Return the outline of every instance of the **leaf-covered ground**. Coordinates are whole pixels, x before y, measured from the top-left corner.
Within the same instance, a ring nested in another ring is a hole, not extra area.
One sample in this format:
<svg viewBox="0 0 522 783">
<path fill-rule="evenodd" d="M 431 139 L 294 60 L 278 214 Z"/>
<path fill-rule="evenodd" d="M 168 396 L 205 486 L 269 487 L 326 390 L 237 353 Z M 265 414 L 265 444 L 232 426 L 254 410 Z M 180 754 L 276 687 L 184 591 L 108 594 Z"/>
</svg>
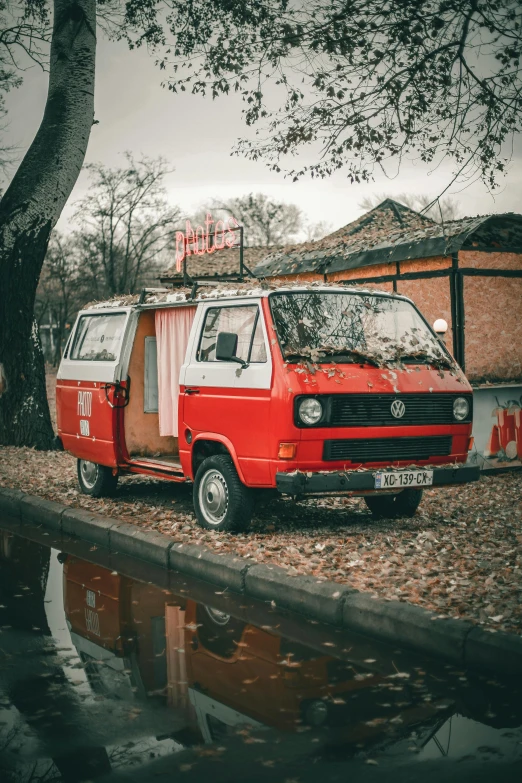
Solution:
<svg viewBox="0 0 522 783">
<path fill-rule="evenodd" d="M 488 477 L 468 486 L 427 491 L 414 519 L 373 521 L 361 499 L 312 499 L 296 503 L 279 498 L 258 509 L 250 530 L 240 536 L 203 531 L 195 522 L 190 486 L 130 476 L 121 479 L 114 499 L 92 499 L 79 493 L 76 477 L 76 460 L 64 452 L 38 452 L 27 448 L 0 448 L 0 485 L 17 488 L 33 494 L 128 521 L 172 536 L 177 541 L 199 543 L 220 552 L 233 552 L 257 562 L 269 562 L 288 568 L 291 574 L 310 574 L 353 586 L 384 598 L 404 600 L 437 611 L 440 615 L 465 618 L 492 628 L 522 633 L 522 475 L 519 471 Z"/>
</svg>

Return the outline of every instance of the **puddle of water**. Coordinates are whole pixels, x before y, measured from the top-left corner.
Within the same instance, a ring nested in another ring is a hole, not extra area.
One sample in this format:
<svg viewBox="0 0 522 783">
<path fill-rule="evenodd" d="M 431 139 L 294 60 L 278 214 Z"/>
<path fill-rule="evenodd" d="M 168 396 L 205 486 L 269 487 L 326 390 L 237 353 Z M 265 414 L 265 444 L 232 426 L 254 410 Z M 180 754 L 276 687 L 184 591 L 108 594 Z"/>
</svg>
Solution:
<svg viewBox="0 0 522 783">
<path fill-rule="evenodd" d="M 47 539 L 31 540 L 0 529 L 0 779 L 7 783 L 37 781 L 148 781 L 167 774 L 189 780 L 317 781 L 374 780 L 452 780 L 520 780 L 522 772 L 522 705 L 520 684 L 472 675 L 372 641 L 296 617 L 181 577 L 147 570 L 143 563 L 110 561 L 106 553 L 84 545 L 85 556 L 78 556 L 79 546 Z"/>
</svg>

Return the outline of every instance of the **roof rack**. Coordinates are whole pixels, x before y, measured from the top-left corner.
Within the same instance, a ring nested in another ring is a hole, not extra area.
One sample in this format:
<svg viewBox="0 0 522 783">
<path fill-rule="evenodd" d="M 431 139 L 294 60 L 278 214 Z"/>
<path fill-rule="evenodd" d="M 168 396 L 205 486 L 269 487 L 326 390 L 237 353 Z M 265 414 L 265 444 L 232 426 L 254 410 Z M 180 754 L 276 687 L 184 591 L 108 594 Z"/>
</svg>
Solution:
<svg viewBox="0 0 522 783">
<path fill-rule="evenodd" d="M 232 282 L 241 283 L 245 281 L 244 275 L 224 274 L 226 275 L 200 277 L 197 279 L 188 278 L 192 287 L 190 296 L 191 300 L 195 298 L 198 288 L 206 286 L 212 286 L 222 282 Z M 250 276 L 255 279 L 251 272 L 249 272 Z"/>
<path fill-rule="evenodd" d="M 176 288 L 190 287 L 191 291 L 189 299 L 195 299 L 198 288 L 207 286 L 210 287 L 222 282 L 230 282 L 241 283 L 245 282 L 245 276 L 240 274 L 227 274 L 212 276 L 205 276 L 194 279 L 187 274 L 185 276 L 171 281 L 170 287 L 148 287 L 141 289 L 137 304 L 140 305 L 144 304 L 148 294 L 153 294 L 168 293 Z M 244 269 L 253 280 L 257 279 L 244 264 Z"/>
<path fill-rule="evenodd" d="M 192 293 L 191 298 L 194 298 L 196 292 L 198 287 L 208 285 L 213 285 L 224 282 L 233 282 L 240 283 L 245 282 L 245 278 L 258 279 L 246 265 L 243 260 L 242 244 L 240 247 L 240 266 L 239 273 L 228 273 L 217 275 L 211 275 L 199 276 L 196 278 L 189 275 L 187 270 L 186 259 L 184 261 L 182 274 L 177 278 L 168 278 L 168 284 L 173 288 L 192 287 Z"/>
<path fill-rule="evenodd" d="M 166 288 L 154 288 L 148 287 L 142 289 L 139 296 L 138 304 L 144 304 L 145 300 L 147 294 L 156 293 L 168 293 L 170 289 Z"/>
</svg>

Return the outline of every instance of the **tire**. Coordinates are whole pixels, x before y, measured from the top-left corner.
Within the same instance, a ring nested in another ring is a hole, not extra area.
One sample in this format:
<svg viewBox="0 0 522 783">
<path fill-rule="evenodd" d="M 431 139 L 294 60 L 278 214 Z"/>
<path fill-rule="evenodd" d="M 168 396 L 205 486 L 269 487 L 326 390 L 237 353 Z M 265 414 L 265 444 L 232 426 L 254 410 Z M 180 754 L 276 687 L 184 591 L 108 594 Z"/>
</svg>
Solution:
<svg viewBox="0 0 522 783">
<path fill-rule="evenodd" d="M 77 468 L 78 482 L 82 493 L 94 497 L 99 497 L 111 495 L 115 490 L 118 480 L 118 475 L 113 475 L 112 468 L 104 466 L 85 460 L 78 459 L 77 464 Z"/>
<path fill-rule="evenodd" d="M 395 495 L 387 495 L 383 496 L 375 495 L 369 495 L 364 498 L 365 502 L 373 517 L 378 519 L 387 518 L 408 518 L 414 515 L 422 499 L 423 493 L 423 489 L 412 488 L 403 490 L 403 491 Z"/>
<path fill-rule="evenodd" d="M 250 522 L 253 511 L 252 493 L 241 482 L 230 456 L 220 454 L 206 458 L 199 467 L 196 473 L 193 491 L 193 499 L 196 516 L 199 524 L 205 529 L 217 531 L 238 531 L 247 527 Z"/>
</svg>

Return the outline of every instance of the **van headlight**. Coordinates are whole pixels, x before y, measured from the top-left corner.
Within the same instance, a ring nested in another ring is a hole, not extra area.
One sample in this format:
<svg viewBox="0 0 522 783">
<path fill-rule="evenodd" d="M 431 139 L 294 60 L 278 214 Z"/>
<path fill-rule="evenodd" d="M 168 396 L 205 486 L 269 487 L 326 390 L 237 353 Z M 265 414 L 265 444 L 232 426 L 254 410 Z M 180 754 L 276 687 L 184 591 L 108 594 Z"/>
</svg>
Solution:
<svg viewBox="0 0 522 783">
<path fill-rule="evenodd" d="M 465 420 L 468 416 L 470 408 L 469 403 L 464 397 L 456 397 L 453 403 L 453 416 L 457 421 L 461 421 Z"/>
<path fill-rule="evenodd" d="M 319 422 L 323 414 L 323 408 L 321 402 L 315 398 L 305 398 L 299 403 L 298 410 L 298 416 L 302 423 L 306 425 L 313 425 Z"/>
</svg>

